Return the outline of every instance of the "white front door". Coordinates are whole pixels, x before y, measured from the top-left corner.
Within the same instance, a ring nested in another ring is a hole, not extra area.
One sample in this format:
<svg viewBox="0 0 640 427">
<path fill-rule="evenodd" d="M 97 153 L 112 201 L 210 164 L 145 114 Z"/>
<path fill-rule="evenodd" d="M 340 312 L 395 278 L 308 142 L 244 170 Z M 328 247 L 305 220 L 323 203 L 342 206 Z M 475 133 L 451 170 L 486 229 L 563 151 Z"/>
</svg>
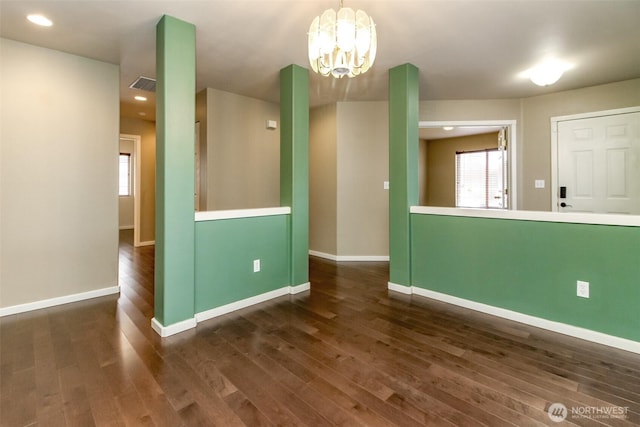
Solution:
<svg viewBox="0 0 640 427">
<path fill-rule="evenodd" d="M 630 113 L 563 121 L 558 121 L 558 190 L 558 212 L 582 212 L 632 214 L 640 214 L 640 112 Z"/>
</svg>

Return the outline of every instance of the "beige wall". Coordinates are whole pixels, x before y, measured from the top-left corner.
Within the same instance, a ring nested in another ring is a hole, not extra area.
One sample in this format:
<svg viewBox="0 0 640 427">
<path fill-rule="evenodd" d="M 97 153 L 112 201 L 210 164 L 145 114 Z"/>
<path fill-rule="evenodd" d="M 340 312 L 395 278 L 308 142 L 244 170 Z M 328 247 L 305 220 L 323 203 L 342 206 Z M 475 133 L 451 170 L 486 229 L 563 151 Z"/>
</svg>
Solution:
<svg viewBox="0 0 640 427">
<path fill-rule="evenodd" d="M 427 168 L 428 157 L 427 144 L 428 144 L 427 140 L 420 139 L 418 149 L 418 201 L 419 205 L 423 206 L 427 204 Z"/>
<path fill-rule="evenodd" d="M 640 106 L 640 79 L 626 81 L 523 99 L 523 137 L 524 143 L 520 145 L 520 154 L 523 161 L 520 169 L 522 178 L 522 202 L 519 209 L 532 210 L 551 210 L 551 139 L 550 121 L 551 117 L 637 106 Z M 534 183 L 535 179 L 545 179 L 546 185 L 544 189 L 534 189 Z"/>
<path fill-rule="evenodd" d="M 472 151 L 498 147 L 498 132 L 484 134 L 434 140 L 428 141 L 427 146 L 426 179 L 427 185 L 427 190 L 426 205 L 430 206 L 451 207 L 455 207 L 456 179 L 456 170 L 455 163 L 456 151 Z"/>
<path fill-rule="evenodd" d="M 447 120 L 462 121 L 467 120 L 471 121 L 476 120 L 520 120 L 521 101 L 518 99 L 508 99 L 504 100 L 442 100 L 420 101 L 419 106 L 419 121 L 443 121 Z"/>
<path fill-rule="evenodd" d="M 522 112 L 522 101 L 518 99 L 507 99 L 503 100 L 442 100 L 420 101 L 419 108 L 419 121 L 462 121 L 495 120 L 516 120 L 516 142 L 517 146 L 516 153 L 517 157 L 516 164 L 516 202 L 519 210 L 523 204 L 522 177 L 522 146 L 523 142 L 522 125 L 523 121 Z"/>
<path fill-rule="evenodd" d="M 311 109 L 310 117 L 310 250 L 338 257 L 388 257 L 388 190 L 383 189 L 383 183 L 388 180 L 388 108 L 386 102 L 341 102 L 336 104 Z"/>
<path fill-rule="evenodd" d="M 383 189 L 383 183 L 388 180 L 388 165 L 389 161 L 388 144 L 389 131 L 388 126 L 388 102 L 339 102 L 337 106 L 337 240 L 338 256 L 388 256 L 388 190 Z"/>
<path fill-rule="evenodd" d="M 214 89 L 209 88 L 196 97 L 197 119 L 201 123 L 200 134 L 206 141 L 206 154 L 201 153 L 206 163 L 206 210 L 244 209 L 249 208 L 274 207 L 280 205 L 280 188 L 279 105 Z M 266 120 L 274 120 L 278 122 L 278 130 L 266 130 Z M 206 113 L 201 110 L 206 106 Z"/>
<path fill-rule="evenodd" d="M 517 162 L 517 199 L 518 209 L 527 210 L 551 210 L 551 140 L 550 121 L 551 117 L 636 106 L 640 105 L 640 79 L 626 81 L 521 99 L 503 100 L 457 100 L 421 101 L 419 116 L 420 121 L 516 120 Z M 544 179 L 546 184 L 545 189 L 534 189 L 535 179 Z"/>
<path fill-rule="evenodd" d="M 208 190 L 207 181 L 207 143 L 208 145 L 207 136 L 207 94 L 210 93 L 206 90 L 202 90 L 196 94 L 196 121 L 198 125 L 196 137 L 199 137 L 199 192 L 199 210 L 203 211 L 207 210 L 207 194 Z"/>
<path fill-rule="evenodd" d="M 309 160 L 309 246 L 312 251 L 335 255 L 337 254 L 337 143 L 336 104 L 310 109 Z"/>
<path fill-rule="evenodd" d="M 388 110 L 386 102 L 344 102 L 337 104 L 335 116 L 336 124 L 336 221 L 334 226 L 330 206 L 322 217 L 316 212 L 310 213 L 310 249 L 340 256 L 360 256 L 388 254 L 388 192 L 382 190 L 382 181 L 388 178 Z M 515 120 L 517 151 L 516 168 L 518 209 L 550 210 L 550 136 L 549 119 L 554 116 L 640 105 L 640 79 L 629 81 L 524 99 L 494 100 L 448 100 L 420 102 L 419 121 Z M 320 156 L 314 152 L 314 134 L 318 133 L 317 128 L 311 135 L 310 171 L 317 176 L 321 169 L 331 175 L 334 161 L 331 156 Z M 317 207 L 322 203 L 319 190 L 320 182 L 311 182 L 310 206 Z M 533 189 L 534 179 L 545 179 L 548 188 L 542 190 Z M 311 115 L 311 129 L 319 125 L 315 122 L 321 115 L 316 108 Z M 336 235 L 336 252 L 330 252 L 333 247 L 333 234 Z M 331 200 L 332 192 L 321 197 Z M 319 235 L 330 240 L 321 242 Z M 421 198 L 426 197 L 422 188 Z M 333 132 L 331 126 L 327 132 Z"/>
<path fill-rule="evenodd" d="M 155 167 L 156 137 L 155 122 L 141 119 L 122 117 L 120 119 L 120 134 L 140 135 L 141 139 L 141 167 L 140 174 L 141 178 L 140 201 L 140 241 L 143 243 L 155 242 Z"/>
<path fill-rule="evenodd" d="M 4 39 L 0 39 L 1 138 L 0 205 L 0 306 L 7 307 L 117 286 L 118 256 L 118 207 L 117 184 L 119 70 L 118 66 Z"/>
</svg>

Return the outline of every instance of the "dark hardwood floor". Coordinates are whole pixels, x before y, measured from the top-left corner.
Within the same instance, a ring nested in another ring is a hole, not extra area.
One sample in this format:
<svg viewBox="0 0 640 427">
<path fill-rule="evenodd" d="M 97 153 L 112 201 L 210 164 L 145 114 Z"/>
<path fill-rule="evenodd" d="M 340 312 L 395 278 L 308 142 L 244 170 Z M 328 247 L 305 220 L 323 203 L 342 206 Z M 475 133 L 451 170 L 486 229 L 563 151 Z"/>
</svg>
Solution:
<svg viewBox="0 0 640 427">
<path fill-rule="evenodd" d="M 149 326 L 153 311 L 153 247 L 132 248 L 130 232 L 123 232 L 120 250 L 120 296 L 107 297 L 0 318 L 0 425 L 5 426 L 46 426 L 137 425 L 160 426 L 365 425 L 369 426 L 476 425 L 548 425 L 623 426 L 640 425 L 640 356 L 418 297 L 410 297 L 387 292 L 388 263 L 337 263 L 311 257 L 311 292 L 284 297 L 198 324 L 196 329 L 161 340 Z M 551 420 L 546 409 L 556 401 L 575 411 L 560 425 Z M 612 407 L 622 408 L 618 418 L 607 415 Z"/>
</svg>

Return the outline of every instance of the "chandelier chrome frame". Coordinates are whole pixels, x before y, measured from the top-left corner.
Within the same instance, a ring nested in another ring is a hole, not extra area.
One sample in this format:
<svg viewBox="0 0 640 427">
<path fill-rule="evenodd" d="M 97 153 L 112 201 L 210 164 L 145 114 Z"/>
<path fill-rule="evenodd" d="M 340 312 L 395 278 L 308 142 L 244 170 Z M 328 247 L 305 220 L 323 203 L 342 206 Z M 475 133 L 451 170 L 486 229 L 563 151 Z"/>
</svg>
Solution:
<svg viewBox="0 0 640 427">
<path fill-rule="evenodd" d="M 355 77 L 369 70 L 375 60 L 377 48 L 377 36 L 374 21 L 363 11 L 343 7 L 343 1 L 340 0 L 340 7 L 338 11 L 331 9 L 325 10 L 322 15 L 315 17 L 310 26 L 308 37 L 309 61 L 313 71 L 324 76 L 333 76 L 334 78 Z"/>
</svg>

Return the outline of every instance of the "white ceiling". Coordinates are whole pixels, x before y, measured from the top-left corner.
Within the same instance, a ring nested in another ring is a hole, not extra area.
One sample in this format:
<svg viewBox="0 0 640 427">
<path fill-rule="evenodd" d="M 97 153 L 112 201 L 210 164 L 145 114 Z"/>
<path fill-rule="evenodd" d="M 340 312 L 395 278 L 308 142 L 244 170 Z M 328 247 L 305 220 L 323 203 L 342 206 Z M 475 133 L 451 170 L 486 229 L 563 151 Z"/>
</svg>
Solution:
<svg viewBox="0 0 640 427">
<path fill-rule="evenodd" d="M 379 44 L 376 62 L 369 72 L 356 78 L 335 80 L 312 74 L 310 78 L 310 101 L 312 106 L 346 100 L 387 100 L 388 68 L 408 62 L 420 68 L 420 100 L 519 98 L 640 77 L 640 0 L 345 0 L 345 6 L 364 9 L 376 21 Z M 0 35 L 6 38 L 80 55 L 120 65 L 122 113 L 134 114 L 144 108 L 132 100 L 136 92 L 127 87 L 140 75 L 155 77 L 155 25 L 164 13 L 195 24 L 197 29 L 197 90 L 209 87 L 275 102 L 279 100 L 278 74 L 280 69 L 292 63 L 308 67 L 306 32 L 313 17 L 328 8 L 337 8 L 338 0 L 200 0 L 121 1 L 77 0 L 19 1 L 0 0 Z M 545 57 L 556 57 L 575 64 L 556 85 L 543 89 L 517 75 Z M 31 13 L 43 13 L 55 22 L 48 28 L 35 27 L 24 18 Z M 150 96 L 147 109 L 152 115 L 154 98 Z"/>
</svg>

